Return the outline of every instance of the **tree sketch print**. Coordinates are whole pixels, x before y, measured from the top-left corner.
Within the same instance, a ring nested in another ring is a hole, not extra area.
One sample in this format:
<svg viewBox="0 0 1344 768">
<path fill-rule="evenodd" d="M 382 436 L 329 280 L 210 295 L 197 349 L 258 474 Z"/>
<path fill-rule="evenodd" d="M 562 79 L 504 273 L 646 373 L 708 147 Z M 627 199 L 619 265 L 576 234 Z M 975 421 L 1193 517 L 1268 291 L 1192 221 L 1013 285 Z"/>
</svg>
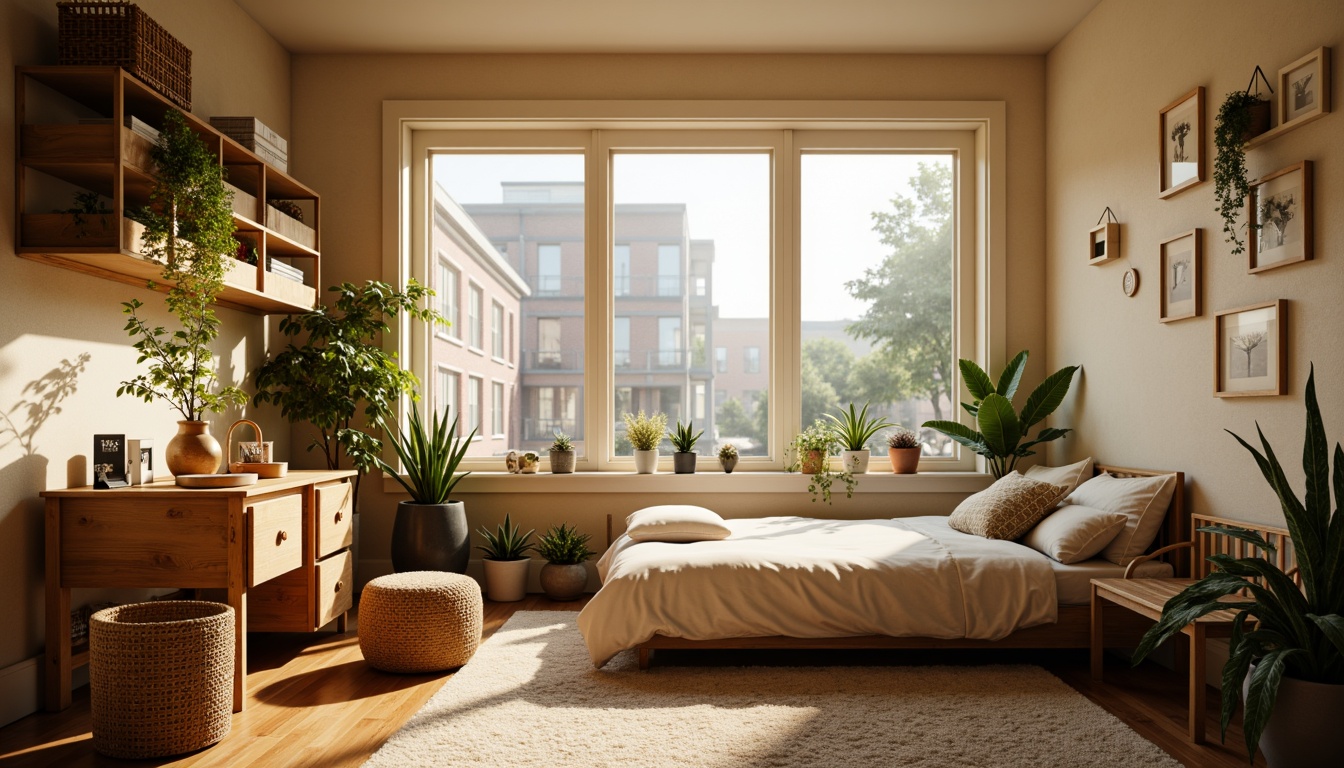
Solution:
<svg viewBox="0 0 1344 768">
<path fill-rule="evenodd" d="M 1188 162 L 1188 159 L 1185 148 L 1185 141 L 1186 137 L 1191 131 L 1191 125 L 1189 121 L 1181 121 L 1172 128 L 1170 135 L 1171 140 L 1174 142 L 1174 149 L 1173 162 Z"/>
<path fill-rule="evenodd" d="M 1181 301 L 1188 300 L 1192 294 L 1192 287 L 1190 283 L 1190 267 L 1191 261 L 1188 255 L 1182 255 L 1172 259 L 1169 264 L 1171 274 L 1169 278 L 1169 301 Z"/>
<path fill-rule="evenodd" d="M 1236 349 L 1244 353 L 1246 362 L 1245 368 L 1240 370 L 1233 364 L 1231 372 L 1231 378 L 1248 378 L 1254 375 L 1259 376 L 1265 375 L 1267 366 L 1257 365 L 1253 372 L 1252 365 L 1252 353 L 1266 343 L 1268 337 L 1266 332 L 1256 331 L 1231 337 L 1231 345 Z"/>
<path fill-rule="evenodd" d="M 1270 197 L 1261 204 L 1260 211 L 1260 217 L 1262 224 L 1268 225 L 1273 228 L 1276 239 L 1272 247 L 1278 247 L 1284 244 L 1286 228 L 1288 224 L 1295 216 L 1295 201 L 1293 193 L 1290 192 Z M 1266 232 L 1267 227 L 1261 226 L 1261 249 L 1268 247 Z"/>
<path fill-rule="evenodd" d="M 1301 110 L 1310 106 L 1314 100 L 1314 92 L 1308 89 L 1309 84 L 1314 74 L 1308 74 L 1308 75 L 1292 83 L 1294 94 L 1294 110 Z"/>
</svg>

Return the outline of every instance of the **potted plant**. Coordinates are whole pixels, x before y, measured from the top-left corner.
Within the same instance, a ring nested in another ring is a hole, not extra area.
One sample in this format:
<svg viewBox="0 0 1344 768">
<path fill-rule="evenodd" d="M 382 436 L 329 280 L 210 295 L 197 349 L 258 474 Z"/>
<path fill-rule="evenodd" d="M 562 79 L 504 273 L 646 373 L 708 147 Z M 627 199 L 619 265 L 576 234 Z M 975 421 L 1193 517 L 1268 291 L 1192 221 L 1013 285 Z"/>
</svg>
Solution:
<svg viewBox="0 0 1344 768">
<path fill-rule="evenodd" d="M 252 402 L 279 404 L 282 415 L 292 423 L 307 422 L 317 431 L 307 450 L 319 450 L 327 470 L 350 466 L 362 473 L 355 476 L 353 494 L 357 511 L 361 474 L 372 469 L 382 450 L 381 440 L 359 426 L 360 419 L 374 425 L 391 417 L 399 395 L 413 395 L 418 384 L 417 377 L 398 363 L 395 353 L 383 349 L 381 335 L 390 332 L 389 319 L 402 315 L 413 320 L 447 323 L 438 313 L 420 305 L 435 293 L 411 278 L 404 291 L 379 281 L 369 281 L 360 286 L 345 282 L 328 290 L 337 295 L 333 305 L 317 305 L 312 311 L 280 320 L 279 331 L 291 340 L 285 349 L 266 361 L 256 372 L 257 392 Z"/>
<path fill-rule="evenodd" d="M 718 460 L 726 473 L 731 474 L 738 462 L 739 454 L 738 449 L 732 443 L 727 443 L 720 447 L 717 453 Z"/>
<path fill-rule="evenodd" d="M 912 430 L 898 426 L 887 438 L 888 453 L 893 472 L 897 474 L 913 474 L 917 472 L 921 449 L 917 434 Z"/>
<path fill-rule="evenodd" d="M 833 430 L 818 418 L 812 425 L 796 436 L 790 445 L 791 460 L 785 471 L 798 471 L 811 477 L 808 487 L 813 503 L 820 499 L 831 505 L 831 489 L 834 481 L 840 479 L 846 487 L 846 497 L 851 498 L 857 482 L 849 468 L 844 466 L 840 472 L 831 471 L 828 458 L 835 452 L 838 440 Z"/>
<path fill-rule="evenodd" d="M 202 416 L 247 402 L 246 394 L 234 385 L 216 388 L 217 378 L 211 345 L 219 335 L 219 321 L 214 311 L 215 298 L 223 289 L 226 264 L 235 250 L 231 194 L 224 185 L 224 168 L 178 111 L 168 110 L 164 117 L 164 128 L 152 152 L 155 169 L 149 205 L 138 215 L 144 223 L 143 248 L 145 258 L 162 266 L 162 280 L 171 286 L 166 295 L 166 306 L 182 327 L 176 331 L 148 324 L 138 313 L 144 304 L 134 299 L 121 305 L 128 318 L 125 330 L 132 337 L 141 362 L 149 362 L 149 370 L 118 385 L 117 396 L 131 394 L 146 401 L 165 400 L 182 416 L 177 435 L 167 444 L 163 459 L 172 475 L 216 473 L 223 457 L 219 442 L 207 432 Z"/>
<path fill-rule="evenodd" d="M 840 418 L 830 414 L 824 414 L 833 424 L 832 428 L 840 444 L 842 464 L 846 469 L 854 474 L 866 474 L 870 461 L 869 441 L 881 430 L 892 425 L 884 419 L 876 417 L 869 418 L 867 414 L 870 404 L 866 403 L 862 410 L 857 413 L 852 402 L 846 411 L 842 411 Z"/>
<path fill-rule="evenodd" d="M 457 469 L 469 449 L 475 430 L 465 438 L 457 438 L 457 418 L 449 424 L 447 411 L 438 419 L 430 419 L 430 432 L 426 430 L 417 406 L 413 403 L 407 431 L 396 430 L 396 437 L 392 442 L 405 474 L 405 479 L 395 468 L 376 455 L 375 464 L 403 486 L 412 499 L 398 503 L 392 536 L 391 552 L 394 571 L 399 572 L 430 570 L 465 573 L 470 555 L 469 531 L 463 502 L 449 499 L 452 489 L 471 472 L 458 474 Z M 383 425 L 383 429 L 390 434 L 394 431 Z"/>
<path fill-rule="evenodd" d="M 591 538 L 590 534 L 579 534 L 575 527 L 563 524 L 551 527 L 538 541 L 536 550 L 548 563 L 541 568 L 540 581 L 543 590 L 550 599 L 558 601 L 571 601 L 581 596 L 587 584 L 588 572 L 584 562 L 595 553 L 586 546 Z"/>
<path fill-rule="evenodd" d="M 1237 237 L 1237 222 L 1245 204 L 1245 200 L 1250 191 L 1245 167 L 1245 145 L 1248 140 L 1269 128 L 1269 102 L 1250 92 L 1249 88 L 1245 91 L 1235 91 L 1228 94 L 1221 106 L 1215 120 L 1214 140 L 1216 151 L 1213 172 L 1217 210 L 1224 222 L 1223 229 L 1228 242 L 1233 245 L 1232 255 L 1243 254 L 1245 242 Z M 1248 226 L 1255 227 L 1253 220 Z"/>
<path fill-rule="evenodd" d="M 511 523 L 510 517 L 506 514 L 505 520 L 493 534 L 483 526 L 477 533 L 485 539 L 486 544 L 477 546 L 484 554 L 483 561 L 487 595 L 490 600 L 498 602 L 510 602 L 522 600 L 526 593 L 530 562 L 527 553 L 535 548 L 530 542 L 534 529 L 521 534 L 519 528 Z"/>
<path fill-rule="evenodd" d="M 667 418 L 665 414 L 656 413 L 652 416 L 647 416 L 641 409 L 636 416 L 626 412 L 622 417 L 626 427 L 626 436 L 633 447 L 636 470 L 638 474 L 649 474 L 656 472 L 658 459 L 658 446 L 667 433 Z"/>
<path fill-rule="evenodd" d="M 1029 353 L 1025 349 L 1012 359 L 1000 374 L 996 385 L 974 361 L 962 359 L 959 363 L 964 383 L 974 398 L 972 403 L 962 403 L 962 407 L 976 419 L 978 431 L 955 421 L 939 420 L 926 421 L 922 426 L 942 433 L 978 454 L 987 458 L 990 470 L 997 480 L 1012 471 L 1020 458 L 1035 455 L 1032 446 L 1064 437 L 1073 430 L 1066 428 L 1042 428 L 1033 439 L 1027 440 L 1029 430 L 1054 412 L 1068 392 L 1077 366 L 1068 366 L 1048 376 L 1029 396 L 1020 414 L 1014 411 L 1012 400 L 1017 390 Z"/>
<path fill-rule="evenodd" d="M 566 474 L 574 472 L 575 464 L 575 453 L 573 449 L 572 438 L 562 431 L 555 431 L 554 440 L 548 452 L 548 460 L 552 474 Z"/>
<path fill-rule="evenodd" d="M 1133 658 L 1136 665 L 1161 643 L 1197 618 L 1216 610 L 1236 610 L 1222 682 L 1222 736 L 1239 703 L 1245 698 L 1243 730 L 1250 759 L 1262 748 L 1270 766 L 1344 764 L 1344 737 L 1339 728 L 1340 713 L 1344 711 L 1344 580 L 1339 579 L 1344 547 L 1344 450 L 1335 445 L 1333 482 L 1336 508 L 1331 515 L 1329 449 L 1315 390 L 1313 366 L 1305 391 L 1307 420 L 1303 464 L 1306 480 L 1305 503 L 1296 496 L 1267 438 L 1259 433 L 1263 454 L 1235 433 L 1230 434 L 1250 452 L 1279 500 L 1294 549 L 1298 582 L 1274 563 L 1275 548 L 1253 531 L 1212 525 L 1198 530 L 1239 539 L 1266 554 L 1238 558 L 1222 553 L 1208 558 L 1217 568 L 1166 603 L 1161 620 L 1145 635 Z M 1248 631 L 1246 622 L 1253 617 L 1255 626 Z"/>
<path fill-rule="evenodd" d="M 685 425 L 678 421 L 675 429 L 671 432 L 670 437 L 675 451 L 673 455 L 674 473 L 679 474 L 695 474 L 697 457 L 694 451 L 694 446 L 703 433 L 703 429 L 699 432 L 693 432 L 694 427 L 693 421 Z"/>
</svg>

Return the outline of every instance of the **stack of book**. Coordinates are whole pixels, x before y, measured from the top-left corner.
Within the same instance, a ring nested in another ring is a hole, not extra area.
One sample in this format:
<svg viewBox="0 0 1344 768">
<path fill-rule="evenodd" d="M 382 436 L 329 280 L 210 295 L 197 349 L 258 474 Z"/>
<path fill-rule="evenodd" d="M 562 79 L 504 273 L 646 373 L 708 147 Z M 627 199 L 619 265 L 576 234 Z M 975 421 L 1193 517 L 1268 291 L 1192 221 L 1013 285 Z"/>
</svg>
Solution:
<svg viewBox="0 0 1344 768">
<path fill-rule="evenodd" d="M 295 281 L 304 284 L 304 274 L 302 270 L 289 264 L 273 259 L 268 259 L 268 269 L 271 273 L 283 278 Z"/>
<path fill-rule="evenodd" d="M 138 118 L 127 114 L 124 118 L 125 127 L 154 143 L 158 143 L 159 131 Z M 111 125 L 113 122 L 112 118 L 81 118 L 78 122 L 82 125 Z"/>
<path fill-rule="evenodd" d="M 210 125 L 252 151 L 268 164 L 283 172 L 287 172 L 287 141 L 255 117 L 245 116 L 216 116 L 210 118 Z"/>
</svg>

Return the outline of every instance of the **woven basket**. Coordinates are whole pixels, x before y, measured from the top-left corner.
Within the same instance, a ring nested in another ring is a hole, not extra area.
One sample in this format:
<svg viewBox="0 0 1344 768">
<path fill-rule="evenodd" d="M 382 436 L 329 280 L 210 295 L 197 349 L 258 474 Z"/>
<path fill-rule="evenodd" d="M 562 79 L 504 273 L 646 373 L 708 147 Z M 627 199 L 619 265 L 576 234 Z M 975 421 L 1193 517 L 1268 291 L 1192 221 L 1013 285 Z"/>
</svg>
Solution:
<svg viewBox="0 0 1344 768">
<path fill-rule="evenodd" d="M 231 726 L 235 639 L 234 611 L 229 605 L 199 601 L 159 601 L 113 607 L 95 613 L 90 620 L 90 680 L 93 746 L 98 753 L 117 758 L 145 758 L 180 754 L 212 745 L 226 736 Z"/>
<path fill-rule="evenodd" d="M 191 51 L 134 4 L 120 0 L 75 0 L 70 2 L 58 2 L 58 60 L 61 65 L 120 66 L 186 111 L 191 109 Z"/>
<path fill-rule="evenodd" d="M 362 592 L 358 625 L 360 650 L 369 664 L 380 670 L 403 673 L 425 673 L 460 667 L 468 661 L 480 645 L 483 623 L 483 605 L 480 587 L 474 579 L 462 575 L 436 571 L 416 571 L 378 577 L 368 583 Z"/>
</svg>

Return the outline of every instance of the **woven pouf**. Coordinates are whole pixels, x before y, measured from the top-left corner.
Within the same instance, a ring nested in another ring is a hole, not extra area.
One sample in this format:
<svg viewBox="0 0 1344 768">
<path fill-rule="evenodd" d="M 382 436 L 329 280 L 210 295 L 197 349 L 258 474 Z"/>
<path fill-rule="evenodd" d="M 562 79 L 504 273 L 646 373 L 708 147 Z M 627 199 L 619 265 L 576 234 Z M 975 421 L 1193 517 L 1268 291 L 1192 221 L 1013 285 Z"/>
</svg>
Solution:
<svg viewBox="0 0 1344 768">
<path fill-rule="evenodd" d="M 222 740 L 230 731 L 233 696 L 235 637 L 234 610 L 226 604 L 198 601 L 159 601 L 118 606 L 93 613 L 89 625 L 90 656 L 89 665 L 93 747 L 99 753 L 116 758 L 144 758 L 174 755 L 197 750 Z"/>
<path fill-rule="evenodd" d="M 415 571 L 378 577 L 369 582 L 363 590 L 358 615 L 358 629 L 360 649 L 368 663 L 375 668 L 390 672 L 415 673 L 438 671 L 463 666 L 479 647 L 483 622 L 483 605 L 480 587 L 474 579 L 463 575 L 436 571 Z"/>
</svg>

